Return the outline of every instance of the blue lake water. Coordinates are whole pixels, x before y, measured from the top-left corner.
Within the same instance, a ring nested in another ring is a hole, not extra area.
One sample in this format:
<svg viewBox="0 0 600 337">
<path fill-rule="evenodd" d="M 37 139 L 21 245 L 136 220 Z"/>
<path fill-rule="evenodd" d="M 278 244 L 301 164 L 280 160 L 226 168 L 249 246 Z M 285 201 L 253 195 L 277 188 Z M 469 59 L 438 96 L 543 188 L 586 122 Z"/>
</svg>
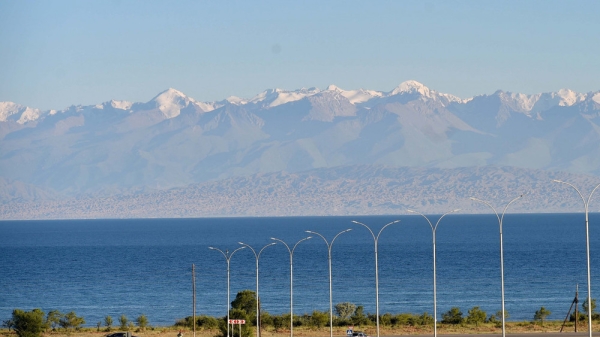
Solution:
<svg viewBox="0 0 600 337">
<path fill-rule="evenodd" d="M 350 222 L 355 219 L 368 225 L 376 232 L 385 224 L 398 218 L 402 221 L 385 229 L 379 241 L 380 313 L 433 313 L 432 266 L 432 234 L 429 226 L 421 216 L 371 216 L 363 217 L 228 218 L 210 219 L 158 219 L 35 221 L 0 221 L 0 320 L 8 319 L 14 308 L 71 311 L 85 317 L 88 326 L 94 325 L 108 315 L 118 318 L 122 313 L 132 320 L 141 314 L 147 315 L 151 325 L 171 325 L 178 319 L 192 314 L 192 264 L 196 264 L 197 313 L 224 317 L 227 306 L 226 258 L 207 247 L 235 250 L 242 241 L 259 250 L 275 236 L 291 245 L 308 235 L 305 230 L 317 231 L 330 240 L 340 231 L 349 228 L 353 230 L 338 237 L 332 247 L 333 303 L 350 302 L 364 306 L 366 312 L 375 313 L 374 243 L 367 229 Z M 530 320 L 537 309 L 544 306 L 552 312 L 549 319 L 564 319 L 579 283 L 580 303 L 587 297 L 584 214 L 508 214 L 504 220 L 505 297 L 509 320 Z M 501 309 L 499 237 L 499 227 L 495 215 L 450 215 L 443 219 L 437 231 L 437 279 L 438 317 L 453 306 L 459 306 L 465 315 L 472 306 L 479 306 L 490 314 Z M 328 248 L 320 237 L 315 237 L 297 246 L 294 256 L 294 314 L 300 314 L 329 308 Z M 289 312 L 289 254 L 282 244 L 264 249 L 260 259 L 260 296 L 263 310 L 276 314 Z M 255 289 L 255 257 L 249 249 L 237 251 L 231 259 L 231 301 L 239 290 Z M 590 227 L 592 270 L 592 297 L 596 297 L 599 271 L 600 214 L 590 214 Z M 435 224 L 437 216 L 429 216 Z"/>
</svg>

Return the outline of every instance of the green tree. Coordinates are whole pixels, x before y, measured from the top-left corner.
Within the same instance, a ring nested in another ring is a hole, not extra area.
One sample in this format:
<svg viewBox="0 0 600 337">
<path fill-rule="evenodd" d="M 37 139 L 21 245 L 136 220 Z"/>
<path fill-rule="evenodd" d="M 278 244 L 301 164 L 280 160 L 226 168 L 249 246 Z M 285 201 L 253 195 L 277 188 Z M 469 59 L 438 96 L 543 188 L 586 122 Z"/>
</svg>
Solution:
<svg viewBox="0 0 600 337">
<path fill-rule="evenodd" d="M 85 324 L 85 321 L 83 317 L 79 317 L 75 314 L 76 313 L 72 311 L 62 316 L 59 322 L 60 326 L 67 330 L 70 329 L 74 329 L 78 330 L 81 326 L 81 325 Z"/>
<path fill-rule="evenodd" d="M 288 317 L 287 321 L 283 315 L 275 315 L 277 316 L 272 316 L 272 324 L 275 330 L 275 331 L 279 331 L 281 329 L 285 326 L 285 323 L 289 322 L 289 317 Z"/>
<path fill-rule="evenodd" d="M 63 315 L 60 311 L 56 310 L 52 310 L 50 311 L 49 311 L 46 317 L 45 326 L 46 329 L 56 330 L 56 329 L 60 324 L 60 319 L 61 319 Z"/>
<path fill-rule="evenodd" d="M 111 331 L 113 323 L 113 320 L 111 316 L 109 315 L 107 315 L 104 319 L 104 323 L 106 327 L 106 331 Z"/>
<path fill-rule="evenodd" d="M 348 302 L 343 302 L 335 305 L 335 311 L 337 315 L 338 316 L 343 319 L 349 319 L 354 313 L 356 309 L 356 305 L 352 303 Z"/>
<path fill-rule="evenodd" d="M 471 324 L 475 324 L 477 328 L 479 323 L 484 323 L 486 319 L 487 315 L 485 311 L 483 311 L 478 307 L 480 306 L 476 306 L 474 307 L 468 311 L 468 315 L 466 319 L 467 323 Z"/>
<path fill-rule="evenodd" d="M 122 330 L 126 330 L 128 326 L 128 317 L 127 319 L 126 315 L 122 314 L 119 319 L 120 329 Z"/>
<path fill-rule="evenodd" d="M 148 325 L 148 321 L 147 317 L 143 314 L 136 318 L 136 322 L 139 328 L 143 331 L 145 330 Z"/>
<path fill-rule="evenodd" d="M 541 321 L 541 325 L 543 326 L 545 318 L 551 314 L 551 313 L 549 310 L 545 309 L 546 308 L 542 306 L 540 309 L 535 312 L 534 317 L 534 321 Z"/>
<path fill-rule="evenodd" d="M 329 321 L 329 315 L 327 312 L 323 312 L 315 310 L 312 312 L 311 319 L 311 324 L 315 327 L 319 328 L 323 327 L 327 325 Z"/>
<path fill-rule="evenodd" d="M 203 329 L 214 329 L 218 328 L 218 321 L 215 317 L 205 315 L 201 315 L 201 316 L 196 317 L 197 322 L 197 326 Z"/>
<path fill-rule="evenodd" d="M 97 325 L 97 330 L 99 333 L 100 330 L 101 325 L 102 327 L 102 322 L 100 321 L 98 321 L 96 325 Z"/>
<path fill-rule="evenodd" d="M 587 315 L 588 311 L 588 301 L 586 297 L 586 299 L 582 304 L 583 310 Z M 596 301 L 595 299 L 591 299 L 591 308 L 592 314 L 594 314 L 596 307 Z"/>
<path fill-rule="evenodd" d="M 392 325 L 393 315 L 389 313 L 384 313 L 386 314 L 380 315 L 380 325 L 385 326 L 390 326 Z"/>
<path fill-rule="evenodd" d="M 434 320 L 433 316 L 432 316 L 426 312 L 425 312 L 417 318 L 417 322 L 416 323 L 420 325 L 432 325 L 434 324 Z"/>
<path fill-rule="evenodd" d="M 463 316 L 463 314 L 458 307 L 452 307 L 450 310 L 442 314 L 442 323 L 447 324 L 458 324 L 462 323 L 463 319 L 462 314 Z"/>
<path fill-rule="evenodd" d="M 370 321 L 364 312 L 364 307 L 360 304 L 355 310 L 353 315 L 350 318 L 353 324 L 359 326 L 364 325 L 368 325 Z"/>
<path fill-rule="evenodd" d="M 256 299 L 255 292 L 250 290 L 244 290 L 237 293 L 236 297 L 231 303 L 232 308 L 241 310 L 245 312 L 249 316 L 256 316 L 256 306 L 257 304 Z"/>
<path fill-rule="evenodd" d="M 487 321 L 490 323 L 494 323 L 497 326 L 501 326 L 502 318 L 502 311 L 500 310 L 494 314 L 490 315 Z M 509 318 L 510 316 L 507 310 L 504 311 L 505 316 L 505 320 Z"/>
<path fill-rule="evenodd" d="M 15 309 L 12 313 L 13 328 L 19 337 L 40 337 L 43 330 L 44 324 L 44 312 L 39 309 L 35 309 L 31 311 L 27 312 L 19 309 Z"/>
<path fill-rule="evenodd" d="M 201 315 L 196 317 L 196 327 L 203 329 L 215 329 L 219 328 L 219 324 L 218 320 L 214 317 L 205 315 Z M 187 327 L 191 329 L 193 328 L 193 316 L 188 316 L 183 319 L 177 320 L 174 326 L 183 327 Z"/>
<path fill-rule="evenodd" d="M 412 326 L 416 325 L 416 320 L 413 314 L 407 313 L 403 313 L 395 315 L 393 321 L 395 325 L 406 326 Z"/>
<path fill-rule="evenodd" d="M 592 303 L 591 307 L 592 315 L 592 320 L 595 320 L 600 319 L 600 315 L 599 314 L 595 312 L 596 306 L 596 301 L 595 299 L 591 299 L 591 303 Z M 587 299 L 582 303 L 583 311 L 583 316 L 584 314 L 586 318 L 588 314 L 588 310 Z"/>
</svg>

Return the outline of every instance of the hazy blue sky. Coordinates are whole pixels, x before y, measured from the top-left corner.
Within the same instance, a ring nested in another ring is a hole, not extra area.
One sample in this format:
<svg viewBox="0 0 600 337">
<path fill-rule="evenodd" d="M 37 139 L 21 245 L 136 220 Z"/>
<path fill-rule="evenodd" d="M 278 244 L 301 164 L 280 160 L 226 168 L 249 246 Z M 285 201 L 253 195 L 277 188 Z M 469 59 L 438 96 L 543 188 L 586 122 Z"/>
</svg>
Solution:
<svg viewBox="0 0 600 337">
<path fill-rule="evenodd" d="M 436 90 L 454 94 L 464 98 L 479 94 L 489 94 L 498 89 L 516 92 L 535 93 L 567 88 L 583 92 L 600 90 L 600 1 L 294 1 L 75 1 L 24 1 L 0 0 L 0 99 L 43 109 L 61 109 L 71 104 L 94 104 L 114 99 L 146 102 L 163 90 L 173 87 L 200 101 L 219 100 L 229 96 L 251 97 L 267 88 L 295 89 L 314 86 L 323 88 L 332 83 L 344 89 L 366 88 L 389 91 L 405 80 L 414 79 Z"/>
</svg>

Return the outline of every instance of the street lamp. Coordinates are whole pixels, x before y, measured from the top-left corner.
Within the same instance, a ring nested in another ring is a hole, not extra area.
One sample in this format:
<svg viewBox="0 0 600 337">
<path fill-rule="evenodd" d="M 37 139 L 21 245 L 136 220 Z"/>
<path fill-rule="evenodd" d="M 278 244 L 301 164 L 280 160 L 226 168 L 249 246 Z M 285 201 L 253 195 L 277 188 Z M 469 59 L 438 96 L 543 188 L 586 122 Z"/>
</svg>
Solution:
<svg viewBox="0 0 600 337">
<path fill-rule="evenodd" d="M 230 336 L 229 331 L 229 317 L 230 295 L 230 262 L 231 258 L 237 251 L 245 248 L 245 246 L 243 246 L 236 249 L 235 249 L 230 255 L 228 249 L 224 252 L 220 249 L 212 247 L 208 247 L 209 249 L 218 251 L 223 254 L 223 255 L 226 259 L 227 265 L 227 337 L 229 337 Z"/>
<path fill-rule="evenodd" d="M 587 293 L 588 309 L 588 324 L 589 336 L 592 337 L 592 316 L 591 293 L 591 281 L 590 258 L 590 251 L 589 228 L 589 220 L 588 216 L 589 206 L 592 196 L 595 191 L 600 185 L 599 183 L 592 191 L 586 201 L 582 194 L 575 186 L 570 183 L 558 180 L 553 180 L 553 182 L 565 184 L 570 186 L 577 191 L 579 195 L 584 203 L 585 213 L 586 241 L 587 261 L 587 285 L 588 289 Z"/>
<path fill-rule="evenodd" d="M 523 195 L 520 195 L 509 202 L 505 207 L 500 218 L 495 208 L 489 203 L 485 201 L 472 197 L 470 198 L 471 200 L 483 203 L 490 207 L 494 212 L 498 220 L 499 224 L 500 249 L 501 277 L 501 299 L 502 321 L 502 336 L 504 337 L 506 336 L 505 323 L 505 309 L 504 286 L 504 273 L 503 250 L 503 236 L 502 232 L 503 224 L 503 218 L 506 211 L 510 204 L 523 197 Z"/>
<path fill-rule="evenodd" d="M 250 249 L 253 253 L 255 255 L 256 261 L 256 328 L 257 326 L 256 336 L 259 337 L 260 331 L 260 324 L 259 299 L 259 259 L 261 254 L 264 249 L 268 247 L 277 244 L 275 243 L 270 243 L 264 246 L 257 254 L 255 250 L 249 245 L 242 242 L 238 242 L 242 247 L 246 247 Z"/>
<path fill-rule="evenodd" d="M 330 315 L 330 337 L 333 337 L 333 333 L 332 328 L 333 324 L 332 305 L 332 275 L 331 254 L 331 250 L 333 243 L 338 236 L 344 233 L 351 231 L 353 229 L 346 229 L 335 236 L 330 243 L 326 240 L 324 236 L 316 232 L 312 231 L 304 231 L 308 233 L 317 235 L 321 237 L 325 242 L 328 248 L 329 273 L 329 287 L 330 303 L 330 307 L 329 311 Z"/>
<path fill-rule="evenodd" d="M 414 213 L 420 215 L 426 219 L 430 226 L 432 230 L 433 246 L 433 290 L 434 312 L 434 337 L 437 337 L 437 309 L 436 286 L 436 234 L 437 228 L 442 218 L 451 213 L 459 211 L 461 209 L 456 209 L 446 213 L 441 216 L 438 220 L 434 226 L 428 218 L 423 214 L 414 210 L 408 209 L 407 212 Z"/>
<path fill-rule="evenodd" d="M 379 308 L 379 299 L 378 278 L 378 240 L 381 233 L 387 226 L 394 224 L 399 222 L 401 220 L 397 220 L 389 223 L 382 227 L 376 237 L 373 232 L 368 226 L 363 223 L 353 220 L 352 222 L 363 226 L 367 228 L 371 234 L 374 240 L 375 258 L 375 271 L 376 293 L 376 315 L 377 337 L 381 336 L 380 335 Z"/>
<path fill-rule="evenodd" d="M 292 249 L 283 241 L 277 238 L 271 238 L 271 240 L 275 240 L 280 242 L 286 247 L 289 252 L 290 256 L 290 337 L 293 337 L 293 254 L 298 244 L 313 237 L 309 236 L 300 240 L 294 245 Z"/>
</svg>

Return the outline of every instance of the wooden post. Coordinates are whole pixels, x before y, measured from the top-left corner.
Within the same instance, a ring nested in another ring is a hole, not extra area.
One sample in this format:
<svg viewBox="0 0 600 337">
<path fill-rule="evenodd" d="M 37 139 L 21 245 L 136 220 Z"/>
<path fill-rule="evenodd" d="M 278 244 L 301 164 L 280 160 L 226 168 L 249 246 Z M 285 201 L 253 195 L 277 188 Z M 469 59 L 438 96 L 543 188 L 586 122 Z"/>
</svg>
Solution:
<svg viewBox="0 0 600 337">
<path fill-rule="evenodd" d="M 575 330 L 573 331 L 577 332 L 578 318 L 578 283 L 576 287 L 575 303 Z"/>
<path fill-rule="evenodd" d="M 196 265 L 192 264 L 192 282 L 193 302 L 193 336 L 196 337 L 196 291 L 195 272 L 195 266 Z"/>
</svg>

